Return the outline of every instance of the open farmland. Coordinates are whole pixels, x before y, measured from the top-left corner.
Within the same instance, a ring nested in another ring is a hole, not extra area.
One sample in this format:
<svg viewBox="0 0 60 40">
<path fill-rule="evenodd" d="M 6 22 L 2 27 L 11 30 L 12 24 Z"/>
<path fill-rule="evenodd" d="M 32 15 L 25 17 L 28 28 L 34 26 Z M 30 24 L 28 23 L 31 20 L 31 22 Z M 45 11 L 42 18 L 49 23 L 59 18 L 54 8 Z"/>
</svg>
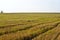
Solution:
<svg viewBox="0 0 60 40">
<path fill-rule="evenodd" d="M 51 14 L 53 13 L 49 14 L 45 13 L 47 14 L 43 13 L 44 14 L 36 14 L 38 13 L 33 14 L 35 13 L 31 14 L 33 13 L 29 14 L 31 13 L 25 13 L 27 14 L 23 13 L 24 14 L 20 13 L 22 14 L 17 13 L 13 14 L 15 13 L 8 14 L 4 13 L 6 14 L 0 14 L 0 40 L 60 40 L 60 14 L 54 13 L 56 14 Z"/>
</svg>

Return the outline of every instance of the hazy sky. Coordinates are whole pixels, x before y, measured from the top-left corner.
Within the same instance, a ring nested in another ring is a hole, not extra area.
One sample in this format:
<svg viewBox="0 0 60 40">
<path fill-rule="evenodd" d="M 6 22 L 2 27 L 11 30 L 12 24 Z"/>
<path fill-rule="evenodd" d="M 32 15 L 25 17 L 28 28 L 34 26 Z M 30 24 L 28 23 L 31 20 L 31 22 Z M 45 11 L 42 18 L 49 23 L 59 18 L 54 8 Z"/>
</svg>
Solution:
<svg viewBox="0 0 60 40">
<path fill-rule="evenodd" d="M 60 0 L 0 0 L 0 12 L 2 10 L 6 12 L 21 12 L 19 11 L 23 12 L 28 11 L 26 12 L 31 11 L 59 11 L 60 13 Z"/>
</svg>

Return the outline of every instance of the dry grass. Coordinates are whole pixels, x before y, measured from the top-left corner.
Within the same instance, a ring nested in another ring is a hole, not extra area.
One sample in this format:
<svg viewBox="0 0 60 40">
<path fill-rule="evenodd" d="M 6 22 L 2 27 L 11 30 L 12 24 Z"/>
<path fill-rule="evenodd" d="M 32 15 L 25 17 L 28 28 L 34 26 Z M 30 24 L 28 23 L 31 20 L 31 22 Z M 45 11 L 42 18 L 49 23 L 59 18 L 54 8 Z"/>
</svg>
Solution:
<svg viewBox="0 0 60 40">
<path fill-rule="evenodd" d="M 60 35 L 59 37 L 60 33 L 60 14 L 0 14 L 0 40 L 59 40 L 60 39 Z"/>
</svg>

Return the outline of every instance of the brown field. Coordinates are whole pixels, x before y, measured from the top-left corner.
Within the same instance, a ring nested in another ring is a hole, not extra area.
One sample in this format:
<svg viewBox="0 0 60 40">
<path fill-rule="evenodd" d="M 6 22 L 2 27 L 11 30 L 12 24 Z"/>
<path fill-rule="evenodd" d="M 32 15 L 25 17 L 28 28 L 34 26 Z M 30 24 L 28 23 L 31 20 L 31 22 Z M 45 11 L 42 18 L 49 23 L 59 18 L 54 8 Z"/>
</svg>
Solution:
<svg viewBox="0 0 60 40">
<path fill-rule="evenodd" d="M 30 13 L 32 14 L 28 13 L 29 14 L 25 13 L 27 14 L 23 13 L 24 14 L 20 13 L 22 14 L 16 13 L 18 14 L 14 13 L 16 14 L 12 13 L 14 14 L 8 14 L 4 13 L 6 14 L 0 14 L 0 40 L 60 40 L 60 14 L 54 13 L 56 14 L 52 13 L 54 14 L 48 14 L 42 13 L 44 14 L 40 14 L 34 13 L 36 14 L 32 13 L 34 14 Z"/>
</svg>

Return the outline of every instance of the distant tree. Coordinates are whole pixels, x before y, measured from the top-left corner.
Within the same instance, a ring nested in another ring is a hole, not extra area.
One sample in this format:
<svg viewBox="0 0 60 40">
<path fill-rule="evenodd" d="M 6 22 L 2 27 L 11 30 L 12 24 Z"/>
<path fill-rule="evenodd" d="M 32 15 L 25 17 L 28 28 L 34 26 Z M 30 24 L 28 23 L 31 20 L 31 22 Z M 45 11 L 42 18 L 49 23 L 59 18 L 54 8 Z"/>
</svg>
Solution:
<svg viewBox="0 0 60 40">
<path fill-rule="evenodd" d="M 3 13 L 3 11 L 0 12 Z"/>
</svg>

